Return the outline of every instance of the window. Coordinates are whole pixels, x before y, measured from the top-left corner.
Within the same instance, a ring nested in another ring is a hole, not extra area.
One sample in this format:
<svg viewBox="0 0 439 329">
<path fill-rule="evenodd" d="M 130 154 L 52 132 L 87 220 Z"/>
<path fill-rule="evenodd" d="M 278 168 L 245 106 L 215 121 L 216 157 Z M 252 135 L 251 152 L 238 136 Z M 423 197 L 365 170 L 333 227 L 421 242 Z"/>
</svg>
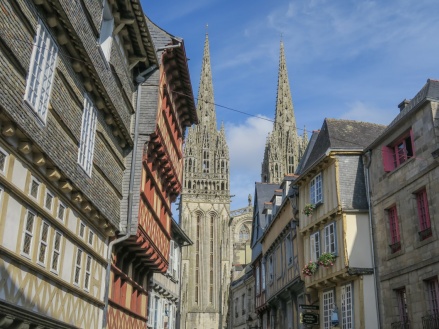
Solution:
<svg viewBox="0 0 439 329">
<path fill-rule="evenodd" d="M 170 273 L 172 275 L 174 264 L 174 242 L 172 239 L 170 242 L 169 256 L 168 267 L 168 273 Z"/>
<path fill-rule="evenodd" d="M 214 282 L 214 235 L 215 231 L 214 228 L 215 220 L 214 216 L 211 216 L 210 221 L 210 265 L 209 286 L 209 302 L 213 304 L 214 293 L 213 289 L 214 285 L 213 280 Z"/>
<path fill-rule="evenodd" d="M 79 235 L 82 238 L 84 238 L 85 226 L 85 224 L 81 221 L 80 220 Z"/>
<path fill-rule="evenodd" d="M 91 176 L 93 160 L 94 146 L 95 142 L 96 124 L 97 111 L 93 106 L 91 101 L 87 95 L 85 95 L 84 100 L 84 106 L 82 120 L 81 136 L 80 141 L 78 157 L 78 162 L 88 175 Z"/>
<path fill-rule="evenodd" d="M 399 321 L 405 324 L 409 322 L 408 315 L 407 302 L 406 295 L 406 291 L 405 287 L 400 289 L 395 290 L 396 295 L 398 304 L 398 309 Z"/>
<path fill-rule="evenodd" d="M 4 174 L 5 173 L 6 165 L 8 154 L 9 153 L 5 152 L 1 147 L 0 150 L 0 172 Z"/>
<path fill-rule="evenodd" d="M 417 193 L 416 194 L 417 206 L 419 226 L 419 230 L 420 239 L 423 240 L 427 238 L 432 236 L 431 225 L 428 206 L 428 201 L 427 196 L 426 189 L 424 189 Z"/>
<path fill-rule="evenodd" d="M 310 202 L 313 204 L 318 204 L 323 202 L 322 185 L 322 174 L 319 174 L 313 178 L 310 183 Z"/>
<path fill-rule="evenodd" d="M 40 238 L 38 250 L 38 262 L 39 264 L 44 266 L 46 262 L 47 247 L 49 231 L 49 225 L 47 222 L 43 221 L 42 222 L 40 236 Z"/>
<path fill-rule="evenodd" d="M 236 297 L 235 300 L 235 316 L 237 319 L 238 315 L 238 297 Z"/>
<path fill-rule="evenodd" d="M 26 216 L 24 226 L 23 238 L 22 247 L 22 254 L 27 255 L 25 256 L 31 257 L 32 242 L 33 236 L 33 231 L 35 219 L 36 215 L 32 212 L 28 210 Z"/>
<path fill-rule="evenodd" d="M 53 202 L 54 196 L 51 192 L 47 191 L 46 194 L 45 201 L 44 205 L 47 210 L 51 211 L 52 209 Z"/>
<path fill-rule="evenodd" d="M 275 251 L 274 257 L 275 265 L 274 269 L 275 268 L 277 276 L 275 276 L 279 279 L 282 276 L 283 272 L 283 263 L 284 263 L 282 258 L 281 245 L 278 245 Z"/>
<path fill-rule="evenodd" d="M 28 74 L 24 99 L 43 122 L 45 122 L 47 114 L 48 104 L 51 92 L 55 70 L 58 48 L 41 21 L 40 20 L 37 29 L 37 33 L 34 40 L 34 45 Z"/>
<path fill-rule="evenodd" d="M 246 313 L 245 308 L 245 294 L 242 295 L 241 303 L 242 311 L 242 315 L 244 315 Z"/>
<path fill-rule="evenodd" d="M 91 231 L 91 228 L 89 231 L 88 243 L 92 246 L 93 246 L 94 233 Z"/>
<path fill-rule="evenodd" d="M 293 260 L 293 243 L 291 234 L 290 234 L 286 237 L 285 241 L 286 259 L 287 264 L 290 265 L 292 264 Z"/>
<path fill-rule="evenodd" d="M 387 146 L 382 146 L 382 152 L 383 166 L 385 171 L 389 172 L 393 170 L 401 165 L 414 156 L 413 131 L 411 130 L 404 134 L 401 138 Z"/>
<path fill-rule="evenodd" d="M 259 294 L 260 292 L 260 267 L 258 266 L 256 266 L 255 272 L 256 277 L 255 282 L 256 280 L 256 294 Z"/>
<path fill-rule="evenodd" d="M 354 327 L 353 314 L 354 316 L 353 309 L 353 298 L 352 294 L 353 290 L 351 282 L 341 287 L 341 315 L 342 329 L 353 329 Z"/>
<path fill-rule="evenodd" d="M 274 276 L 273 273 L 273 266 L 274 268 L 273 260 L 273 256 L 272 253 L 269 257 L 269 261 L 268 259 L 269 265 L 269 269 L 268 267 L 269 275 L 269 282 L 272 283 L 273 281 Z"/>
<path fill-rule="evenodd" d="M 111 9 L 107 0 L 105 0 L 104 3 L 103 13 L 102 18 L 100 34 L 99 43 L 101 47 L 103 53 L 107 61 L 111 60 L 110 59 L 111 49 L 113 39 L 112 35 L 114 26 L 114 20 Z"/>
<path fill-rule="evenodd" d="M 85 274 L 84 285 L 84 289 L 87 291 L 89 291 L 90 282 L 91 272 L 92 257 L 89 255 L 87 255 L 86 260 Z"/>
<path fill-rule="evenodd" d="M 266 286 L 266 270 L 265 261 L 260 265 L 262 265 L 261 268 L 261 286 L 263 291 L 265 290 Z"/>
<path fill-rule="evenodd" d="M 154 308 L 153 319 L 154 317 L 153 323 L 153 327 L 154 329 L 158 328 L 159 317 L 159 313 L 160 301 L 159 297 L 155 296 L 154 299 Z"/>
<path fill-rule="evenodd" d="M 247 226 L 246 225 L 242 225 L 239 232 L 239 240 L 240 242 L 244 242 L 248 241 L 250 233 L 250 232 Z"/>
<path fill-rule="evenodd" d="M 61 251 L 61 245 L 62 235 L 59 231 L 55 231 L 55 235 L 53 244 L 52 259 L 51 266 L 51 270 L 56 273 L 58 273 L 59 264 L 59 260 Z"/>
<path fill-rule="evenodd" d="M 431 313 L 435 314 L 439 314 L 439 287 L 438 278 L 436 277 L 426 281 L 428 294 L 429 310 Z"/>
<path fill-rule="evenodd" d="M 65 205 L 61 203 L 59 203 L 57 215 L 57 218 L 61 220 L 62 222 L 64 219 L 65 209 L 66 209 Z"/>
<path fill-rule="evenodd" d="M 332 290 L 328 290 L 330 291 L 323 292 L 323 319 L 324 329 L 330 329 L 332 326 L 331 321 L 331 317 L 334 304 L 334 291 Z"/>
<path fill-rule="evenodd" d="M 336 227 L 335 223 L 331 223 L 324 227 L 325 247 L 325 252 L 328 253 L 337 254 Z"/>
<path fill-rule="evenodd" d="M 152 327 L 153 326 L 153 322 L 155 311 L 155 300 L 154 296 L 152 292 L 150 292 L 148 298 L 148 313 L 146 313 L 150 316 L 148 316 L 147 325 L 148 327 Z"/>
<path fill-rule="evenodd" d="M 82 250 L 78 248 L 77 251 L 75 266 L 74 279 L 74 283 L 77 285 L 79 285 L 80 279 L 81 270 L 82 262 Z"/>
<path fill-rule="evenodd" d="M 319 232 L 316 232 L 310 235 L 310 249 L 311 253 L 310 257 L 312 262 L 315 262 L 319 259 L 320 255 L 320 241 Z"/>
<path fill-rule="evenodd" d="M 38 199 L 40 184 L 40 182 L 34 177 L 31 178 L 30 189 L 29 193 L 33 198 Z"/>
<path fill-rule="evenodd" d="M 387 210 L 389 223 L 389 226 L 391 241 L 390 247 L 393 253 L 400 250 L 401 249 L 400 238 L 399 224 L 396 205 Z"/>
</svg>

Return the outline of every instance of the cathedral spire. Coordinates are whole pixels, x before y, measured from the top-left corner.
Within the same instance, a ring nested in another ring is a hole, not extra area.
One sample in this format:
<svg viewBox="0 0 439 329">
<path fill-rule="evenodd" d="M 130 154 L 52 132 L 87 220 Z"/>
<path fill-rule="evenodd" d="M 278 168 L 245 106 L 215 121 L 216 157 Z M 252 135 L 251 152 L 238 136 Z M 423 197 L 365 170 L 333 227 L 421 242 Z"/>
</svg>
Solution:
<svg viewBox="0 0 439 329">
<path fill-rule="evenodd" d="M 280 46 L 279 68 L 278 75 L 278 84 L 276 100 L 275 119 L 273 130 L 267 139 L 262 166 L 261 179 L 263 182 L 274 183 L 280 183 L 286 174 L 293 174 L 303 153 L 307 143 L 307 135 L 300 139 L 297 133 L 296 123 L 286 63 L 284 47 L 283 41 L 281 41 Z"/>
<path fill-rule="evenodd" d="M 211 68 L 208 33 L 206 32 L 204 47 L 204 51 L 202 64 L 202 68 L 198 92 L 197 113 L 200 120 L 200 126 L 209 126 L 209 129 L 216 130 L 216 116 L 214 102 L 214 97 Z"/>
<path fill-rule="evenodd" d="M 276 102 L 275 119 L 275 125 L 290 126 L 295 130 L 296 128 L 296 123 L 294 114 L 294 110 L 291 93 L 286 63 L 283 40 L 280 45 L 279 72 L 278 70 L 278 82 Z"/>
</svg>

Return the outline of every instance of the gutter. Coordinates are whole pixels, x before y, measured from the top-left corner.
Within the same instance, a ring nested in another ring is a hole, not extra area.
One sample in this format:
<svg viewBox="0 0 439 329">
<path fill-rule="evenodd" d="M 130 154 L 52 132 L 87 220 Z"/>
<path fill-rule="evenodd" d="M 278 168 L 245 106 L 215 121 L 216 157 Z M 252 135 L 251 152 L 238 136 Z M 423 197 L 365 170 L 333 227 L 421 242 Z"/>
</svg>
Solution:
<svg viewBox="0 0 439 329">
<path fill-rule="evenodd" d="M 376 251 L 374 239 L 374 230 L 372 210 L 371 200 L 370 181 L 370 174 L 369 170 L 371 163 L 371 159 L 372 153 L 370 149 L 365 154 L 366 158 L 363 159 L 365 170 L 366 191 L 369 213 L 369 221 L 370 239 L 372 250 L 372 263 L 374 278 L 374 283 L 375 287 L 374 291 L 376 302 L 376 308 L 378 319 L 378 329 L 380 329 L 382 321 L 381 317 L 380 308 L 381 301 L 379 297 L 378 290 L 380 286 L 376 262 Z"/>
<path fill-rule="evenodd" d="M 105 304 L 102 325 L 102 329 L 106 328 L 108 319 L 107 318 L 109 303 L 109 295 L 110 279 L 112 260 L 111 258 L 113 249 L 115 245 L 124 241 L 131 237 L 130 227 L 132 222 L 132 200 L 133 196 L 134 174 L 137 155 L 137 146 L 139 131 L 138 133 L 140 105 L 141 91 L 140 84 L 146 80 L 146 76 L 157 69 L 157 65 L 153 65 L 146 70 L 140 73 L 135 79 L 138 84 L 137 93 L 137 99 L 134 130 L 134 141 L 131 164 L 130 172 L 129 193 L 127 203 L 128 201 L 128 210 L 127 219 L 126 234 L 110 242 L 107 251 L 107 264 L 105 280 L 104 301 Z"/>
</svg>

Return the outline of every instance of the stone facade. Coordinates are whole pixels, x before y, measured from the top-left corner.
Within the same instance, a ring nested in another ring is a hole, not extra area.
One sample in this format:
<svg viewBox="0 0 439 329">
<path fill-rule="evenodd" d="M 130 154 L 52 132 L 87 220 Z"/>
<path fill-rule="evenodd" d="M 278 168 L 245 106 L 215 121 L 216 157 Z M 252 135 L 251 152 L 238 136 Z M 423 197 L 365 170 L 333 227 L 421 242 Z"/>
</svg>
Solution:
<svg viewBox="0 0 439 329">
<path fill-rule="evenodd" d="M 230 277 L 231 261 L 229 220 L 230 206 L 230 195 L 229 154 L 223 126 L 217 130 L 210 61 L 208 36 L 206 34 L 203 62 L 198 97 L 197 111 L 200 123 L 196 126 L 189 128 L 186 143 L 184 149 L 184 157 L 183 190 L 180 202 L 180 221 L 183 229 L 194 243 L 192 246 L 183 248 L 182 257 L 183 274 L 182 285 L 181 328 L 199 329 L 226 328 L 226 319 Z"/>
<path fill-rule="evenodd" d="M 231 279 L 232 281 L 243 275 L 247 265 L 251 263 L 251 246 L 250 248 L 253 208 L 251 202 L 251 196 L 249 196 L 249 203 L 247 207 L 241 208 L 236 210 L 232 210 L 230 214 L 230 231 L 231 237 L 230 241 L 231 245 L 230 247 L 232 264 L 232 269 Z"/>
<path fill-rule="evenodd" d="M 239 329 L 258 328 L 258 318 L 255 312 L 255 300 L 254 296 L 255 290 L 255 284 L 253 272 L 250 266 L 247 266 L 244 271 L 243 275 L 239 278 L 231 283 L 230 288 L 230 299 L 229 303 L 230 307 L 229 322 L 228 328 Z"/>
<path fill-rule="evenodd" d="M 400 103 L 401 112 L 387 128 L 367 149 L 364 156 L 370 183 L 370 187 L 376 258 L 379 273 L 380 309 L 381 328 L 434 328 L 439 322 L 438 307 L 439 244 L 438 240 L 439 170 L 438 156 L 439 134 L 438 124 L 439 120 L 439 81 L 429 80 L 412 100 Z"/>
<path fill-rule="evenodd" d="M 262 165 L 261 178 L 261 182 L 275 183 L 279 184 L 282 182 L 284 175 L 290 174 L 294 174 L 307 145 L 308 140 L 305 128 L 302 138 L 298 136 L 297 132 L 295 116 L 287 70 L 283 42 L 281 42 L 280 49 L 280 53 L 277 94 L 276 101 L 275 120 L 272 133 L 267 138 Z"/>
</svg>

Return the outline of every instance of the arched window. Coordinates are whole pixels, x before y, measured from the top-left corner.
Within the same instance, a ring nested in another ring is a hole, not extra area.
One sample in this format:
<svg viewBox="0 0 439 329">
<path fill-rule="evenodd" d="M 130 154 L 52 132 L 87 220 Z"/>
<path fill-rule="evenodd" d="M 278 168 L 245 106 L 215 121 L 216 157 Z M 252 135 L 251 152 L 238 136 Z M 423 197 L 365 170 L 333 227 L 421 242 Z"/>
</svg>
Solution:
<svg viewBox="0 0 439 329">
<path fill-rule="evenodd" d="M 201 215 L 197 214 L 196 238 L 196 252 L 195 257 L 196 261 L 195 272 L 195 284 L 194 299 L 195 303 L 199 303 L 199 278 L 200 272 L 199 274 L 200 252 L 200 240 L 201 234 L 200 230 L 201 220 Z"/>
<path fill-rule="evenodd" d="M 211 215 L 210 222 L 210 276 L 209 281 L 210 279 L 209 286 L 209 302 L 213 304 L 213 297 L 214 293 L 213 291 L 214 285 L 213 281 L 214 271 L 214 227 L 215 219 L 213 215 Z"/>
<path fill-rule="evenodd" d="M 239 232 L 239 240 L 240 242 L 244 242 L 248 241 L 250 234 L 250 232 L 247 226 L 246 225 L 242 225 Z"/>
</svg>

